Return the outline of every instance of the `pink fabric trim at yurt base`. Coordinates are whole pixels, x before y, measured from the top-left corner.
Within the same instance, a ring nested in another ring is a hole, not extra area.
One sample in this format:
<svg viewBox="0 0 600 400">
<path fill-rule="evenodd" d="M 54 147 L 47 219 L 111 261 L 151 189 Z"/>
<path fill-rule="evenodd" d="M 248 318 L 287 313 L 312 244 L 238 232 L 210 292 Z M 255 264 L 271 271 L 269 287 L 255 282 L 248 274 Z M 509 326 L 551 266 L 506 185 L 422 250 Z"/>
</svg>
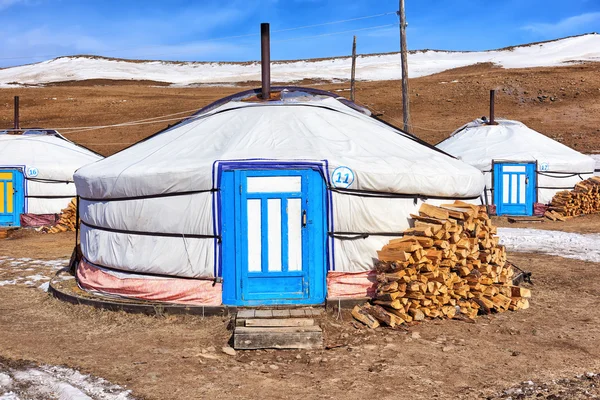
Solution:
<svg viewBox="0 0 600 400">
<path fill-rule="evenodd" d="M 26 213 L 28 214 L 20 214 L 20 222 L 22 227 L 31 227 L 50 226 L 54 226 L 58 222 L 59 218 L 59 214 L 32 214 Z"/>
<path fill-rule="evenodd" d="M 327 277 L 327 282 L 328 298 L 341 298 L 364 297 L 372 297 L 375 295 L 376 287 L 376 271 L 370 270 L 371 271 L 357 272 L 328 272 Z"/>
<path fill-rule="evenodd" d="M 82 288 L 103 293 L 151 301 L 158 301 L 191 305 L 221 305 L 222 291 L 222 284 L 218 283 L 213 285 L 213 281 L 191 279 L 154 277 L 150 276 L 144 277 L 119 277 L 92 265 L 84 260 L 81 260 L 77 269 L 77 278 Z"/>
</svg>

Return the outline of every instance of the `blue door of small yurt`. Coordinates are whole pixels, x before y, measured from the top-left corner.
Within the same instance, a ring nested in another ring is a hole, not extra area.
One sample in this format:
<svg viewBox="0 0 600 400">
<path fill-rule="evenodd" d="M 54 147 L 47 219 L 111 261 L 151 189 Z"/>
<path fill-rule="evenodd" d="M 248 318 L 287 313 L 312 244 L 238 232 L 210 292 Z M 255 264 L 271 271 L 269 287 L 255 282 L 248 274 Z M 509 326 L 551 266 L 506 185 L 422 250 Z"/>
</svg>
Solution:
<svg viewBox="0 0 600 400">
<path fill-rule="evenodd" d="M 0 169 L 0 226 L 12 226 L 16 227 L 20 226 L 20 216 L 23 212 L 24 203 L 23 176 L 20 170 L 13 169 Z"/>
<path fill-rule="evenodd" d="M 319 172 L 311 169 L 297 170 L 234 170 L 224 172 L 221 179 L 222 249 L 222 263 L 224 283 L 223 303 L 235 305 L 305 304 L 321 304 L 325 298 L 326 259 L 325 255 L 326 235 L 325 191 L 323 180 Z"/>
<path fill-rule="evenodd" d="M 494 202 L 496 206 L 497 215 L 529 216 L 533 214 L 533 208 L 536 192 L 535 173 L 536 163 L 494 163 Z"/>
</svg>

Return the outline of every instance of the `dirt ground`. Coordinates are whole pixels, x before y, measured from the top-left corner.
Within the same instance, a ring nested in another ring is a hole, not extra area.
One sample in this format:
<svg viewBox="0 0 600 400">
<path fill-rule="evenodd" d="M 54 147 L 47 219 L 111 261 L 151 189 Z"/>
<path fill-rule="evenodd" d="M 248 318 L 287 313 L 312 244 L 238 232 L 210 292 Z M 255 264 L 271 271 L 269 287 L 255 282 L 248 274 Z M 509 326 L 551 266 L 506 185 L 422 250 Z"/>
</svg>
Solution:
<svg viewBox="0 0 600 400">
<path fill-rule="evenodd" d="M 489 89 L 497 89 L 496 116 L 519 120 L 539 131 L 576 149 L 587 153 L 600 152 L 600 128 L 597 117 L 600 113 L 600 62 L 555 68 L 505 69 L 483 64 L 446 71 L 442 73 L 410 80 L 411 107 L 413 132 L 430 143 L 438 143 L 463 124 L 489 113 Z M 0 89 L 0 127 L 12 127 L 13 115 L 12 96 L 19 95 L 21 99 L 21 119 L 23 127 L 77 127 L 100 126 L 139 120 L 186 111 L 196 110 L 220 98 L 259 85 L 253 82 L 247 85 L 223 87 L 208 86 L 194 87 L 172 87 L 150 82 L 91 81 L 57 84 L 52 86 L 11 89 Z M 158 123 L 125 127 L 84 131 L 62 131 L 65 136 L 105 155 L 109 155 L 175 122 L 182 114 L 164 118 Z M 358 82 L 356 98 L 359 104 L 365 105 L 391 123 L 400 127 L 402 119 L 400 81 Z M 333 84 L 308 82 L 304 83 L 349 97 L 348 83 Z"/>
<path fill-rule="evenodd" d="M 529 310 L 479 317 L 475 323 L 435 320 L 396 330 L 386 329 L 370 330 L 353 321 L 348 312 L 331 312 L 322 319 L 327 349 L 315 351 L 266 351 L 238 352 L 236 356 L 226 355 L 219 350 L 231 340 L 228 318 L 184 316 L 145 316 L 103 311 L 85 306 L 73 306 L 51 298 L 36 285 L 28 285 L 23 278 L 14 284 L 0 287 L 0 357 L 11 360 L 65 366 L 102 378 L 133 391 L 135 397 L 147 399 L 237 398 L 334 398 L 363 399 L 377 394 L 378 398 L 444 399 L 507 398 L 521 390 L 522 398 L 556 395 L 555 399 L 582 398 L 584 392 L 599 394 L 595 380 L 582 374 L 600 372 L 600 309 L 599 264 L 544 255 L 511 253 L 509 258 L 517 265 L 533 272 L 533 298 Z M 73 234 L 52 235 L 27 232 L 0 242 L 0 272 L 14 276 L 30 274 L 34 263 L 37 275 L 44 268 L 43 259 L 67 261 L 73 245 Z M 580 218 L 583 226 L 598 224 L 597 215 Z M 50 276 L 57 270 L 51 265 L 45 272 Z M 20 256 L 35 260 L 15 262 Z"/>
<path fill-rule="evenodd" d="M 515 264 L 533 272 L 533 296 L 530 309 L 479 318 L 474 324 L 456 321 L 428 321 L 403 330 L 380 329 L 372 331 L 354 322 L 347 312 L 327 314 L 323 319 L 327 349 L 316 351 L 270 351 L 238 352 L 236 356 L 224 355 L 220 349 L 230 341 L 229 319 L 215 318 L 131 315 L 66 304 L 49 297 L 39 286 L 45 279 L 34 280 L 31 276 L 52 276 L 61 265 L 66 265 L 74 244 L 74 233 L 47 235 L 21 230 L 9 239 L 0 241 L 0 282 L 11 282 L 0 286 L 0 359 L 67 366 L 131 389 L 136 397 L 146 399 L 249 398 L 327 399 L 402 398 L 418 399 L 483 398 L 588 398 L 584 391 L 599 396 L 596 375 L 581 375 L 600 372 L 600 293 L 598 264 L 546 255 L 512 253 L 509 257 Z M 488 89 L 498 89 L 497 116 L 520 120 L 532 127 L 583 152 L 600 152 L 600 130 L 597 119 L 600 109 L 600 63 L 554 68 L 506 70 L 484 64 L 411 80 L 411 107 L 416 134 L 433 144 L 466 122 L 488 113 Z M 112 124 L 197 109 L 219 98 L 249 87 L 209 87 L 177 88 L 137 82 L 83 82 L 35 88 L 0 89 L 0 126 L 12 125 L 12 96 L 20 95 L 22 126 L 73 127 Z M 165 121 L 153 124 L 63 134 L 107 156 L 175 121 Z M 357 99 L 397 126 L 401 118 L 400 82 L 358 82 Z M 588 233 L 600 233 L 600 216 L 589 216 L 560 223 L 511 224 L 498 217 L 498 225 Z M 317 87 L 347 95 L 347 84 L 321 84 Z"/>
</svg>

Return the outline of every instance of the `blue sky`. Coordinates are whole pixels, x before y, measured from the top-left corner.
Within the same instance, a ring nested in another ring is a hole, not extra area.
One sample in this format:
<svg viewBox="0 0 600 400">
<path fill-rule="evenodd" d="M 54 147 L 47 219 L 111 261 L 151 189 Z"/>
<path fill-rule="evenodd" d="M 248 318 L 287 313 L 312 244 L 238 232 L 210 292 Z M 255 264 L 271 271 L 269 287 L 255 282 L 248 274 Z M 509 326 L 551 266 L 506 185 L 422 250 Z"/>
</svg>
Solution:
<svg viewBox="0 0 600 400">
<path fill-rule="evenodd" d="M 72 0 L 0 0 L 0 67 L 36 62 L 62 55 L 91 54 L 125 58 L 210 61 L 243 61 L 259 59 L 259 22 L 270 22 L 272 31 L 272 59 L 297 59 L 346 55 L 350 53 L 352 36 L 357 35 L 358 53 L 391 52 L 399 49 L 397 18 L 393 13 L 398 7 L 398 0 L 200 0 L 193 1 Z M 600 30 L 600 0 L 406 0 L 408 28 L 407 38 L 410 49 L 482 50 L 585 33 Z M 306 25 L 320 25 L 311 28 L 288 30 Z M 322 24 L 350 20 L 342 23 Z"/>
</svg>

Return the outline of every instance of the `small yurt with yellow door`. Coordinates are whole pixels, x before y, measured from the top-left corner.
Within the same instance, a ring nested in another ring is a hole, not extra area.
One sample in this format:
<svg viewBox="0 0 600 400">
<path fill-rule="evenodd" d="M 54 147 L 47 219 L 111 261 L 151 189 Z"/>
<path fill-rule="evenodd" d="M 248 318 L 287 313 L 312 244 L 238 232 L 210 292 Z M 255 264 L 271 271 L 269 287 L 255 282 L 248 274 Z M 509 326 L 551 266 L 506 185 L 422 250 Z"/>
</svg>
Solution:
<svg viewBox="0 0 600 400">
<path fill-rule="evenodd" d="M 0 226 L 34 226 L 51 224 L 55 222 L 57 214 L 70 203 L 71 199 L 77 195 L 72 174 L 81 166 L 98 161 L 104 157 L 70 141 L 54 130 L 40 129 L 12 129 L 10 130 L 0 130 Z"/>
</svg>

